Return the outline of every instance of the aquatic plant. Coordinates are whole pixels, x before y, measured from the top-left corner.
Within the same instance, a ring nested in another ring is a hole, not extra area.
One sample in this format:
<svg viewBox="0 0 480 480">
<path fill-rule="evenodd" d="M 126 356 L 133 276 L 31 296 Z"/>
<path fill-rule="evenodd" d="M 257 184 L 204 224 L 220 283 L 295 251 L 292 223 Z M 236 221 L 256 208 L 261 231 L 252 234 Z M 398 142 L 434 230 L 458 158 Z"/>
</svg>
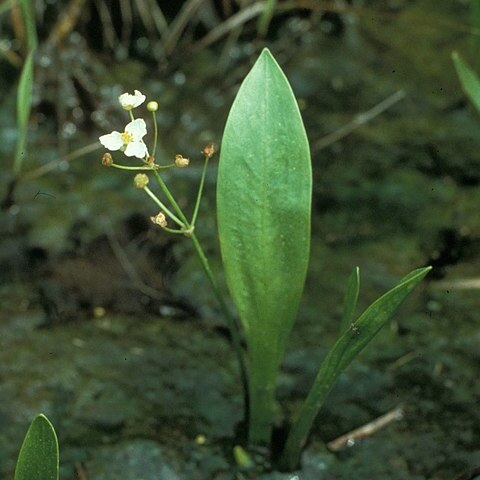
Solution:
<svg viewBox="0 0 480 480">
<path fill-rule="evenodd" d="M 204 164 L 196 201 L 190 220 L 162 178 L 161 169 L 187 166 L 189 161 L 178 154 L 174 162 L 164 165 L 158 163 L 155 154 L 158 135 L 156 119 L 157 102 L 148 102 L 147 107 L 153 116 L 154 138 L 151 154 L 143 140 L 146 133 L 145 121 L 134 117 L 133 110 L 145 101 L 145 97 L 138 91 L 120 96 L 120 103 L 129 112 L 130 120 L 123 133 L 115 132 L 100 137 L 101 143 L 111 151 L 122 151 L 127 156 L 141 158 L 141 165 L 118 164 L 109 152 L 102 157 L 104 165 L 126 170 L 138 170 L 133 182 L 161 209 L 151 220 L 169 233 L 184 235 L 190 239 L 228 322 L 243 382 L 248 423 L 249 445 L 268 445 L 271 439 L 277 377 L 301 298 L 309 261 L 312 176 L 308 141 L 296 101 L 286 77 L 269 51 L 265 49 L 243 82 L 231 109 L 224 132 L 218 173 L 217 196 L 219 239 L 227 284 L 240 319 L 240 326 L 230 313 L 196 233 L 196 225 L 208 163 L 215 150 L 211 144 L 203 150 Z M 283 468 L 293 469 L 298 465 L 299 457 L 317 413 L 338 377 L 388 320 L 399 306 L 429 271 L 429 267 L 415 270 L 400 280 L 398 285 L 375 301 L 359 317 L 355 315 L 360 282 L 359 269 L 355 268 L 348 283 L 339 337 L 321 364 L 310 392 L 291 428 L 281 459 Z M 150 175 L 154 177 L 165 199 L 161 199 L 149 186 Z M 245 336 L 247 349 L 241 347 L 240 334 Z"/>
<path fill-rule="evenodd" d="M 25 436 L 18 458 L 15 473 L 14 480 L 58 480 L 59 472 L 59 452 L 57 436 L 53 427 L 49 420 L 43 414 L 39 414 L 33 420 Z"/>
<path fill-rule="evenodd" d="M 38 44 L 37 29 L 34 14 L 34 3 L 30 0 L 19 0 L 18 5 L 14 2 L 4 2 L 0 14 L 12 10 L 17 10 L 17 23 L 16 30 L 20 29 L 23 33 L 22 37 L 23 49 L 26 53 L 23 59 L 15 55 L 14 63 L 21 67 L 16 99 L 17 110 L 16 115 L 18 134 L 14 161 L 13 166 L 13 173 L 17 178 L 20 173 L 25 156 L 28 128 L 28 122 L 31 112 L 34 69 L 34 57 Z"/>
<path fill-rule="evenodd" d="M 475 107 L 480 113 L 480 79 L 478 76 L 468 63 L 461 58 L 458 52 L 454 51 L 452 54 L 452 59 L 459 79 L 463 90 Z M 478 51 L 480 39 L 480 0 L 471 0 L 470 3 L 471 23 L 472 31 L 472 52 L 477 63 L 474 66 L 478 67 Z"/>
<path fill-rule="evenodd" d="M 457 52 L 453 52 L 452 57 L 455 67 L 463 89 L 465 93 L 469 98 L 479 113 L 480 111 L 480 79 L 474 71 L 460 56 Z"/>
<path fill-rule="evenodd" d="M 122 132 L 115 131 L 100 137 L 101 143 L 116 155 L 120 152 L 130 159 L 138 159 L 137 164 L 118 163 L 108 151 L 101 160 L 105 166 L 135 172 L 134 186 L 144 192 L 159 209 L 151 218 L 153 223 L 169 233 L 182 235 L 190 239 L 228 323 L 237 357 L 245 394 L 245 407 L 248 418 L 249 446 L 268 445 L 271 438 L 277 377 L 301 298 L 309 261 L 312 175 L 308 141 L 296 101 L 286 77 L 269 51 L 264 50 L 242 84 L 229 114 L 222 143 L 217 191 L 219 238 L 227 284 L 240 319 L 240 325 L 231 313 L 196 233 L 196 228 L 207 166 L 216 149 L 211 143 L 203 149 L 204 164 L 193 212 L 188 217 L 161 176 L 163 169 L 188 167 L 189 160 L 179 154 L 168 164 L 158 164 L 155 155 L 158 138 L 156 115 L 159 107 L 156 101 L 147 102 L 147 109 L 152 115 L 154 130 L 152 148 L 144 140 L 148 133 L 145 120 L 135 117 L 134 110 L 145 104 L 146 98 L 140 91 L 120 96 L 119 103 L 128 113 L 130 120 Z M 338 338 L 320 365 L 309 394 L 293 422 L 278 465 L 287 470 L 295 469 L 316 415 L 339 376 L 385 324 L 399 306 L 431 269 L 419 268 L 402 278 L 397 285 L 374 302 L 360 316 L 356 315 L 360 284 L 360 271 L 356 266 L 348 280 Z M 44 415 L 38 415 L 32 422 L 21 448 L 15 473 L 15 480 L 58 480 L 58 443 L 53 427 Z M 248 452 L 237 446 L 233 456 L 243 464 L 251 464 Z M 163 198 L 149 187 L 151 176 L 156 181 Z M 241 334 L 246 338 L 246 350 L 242 348 Z"/>
<path fill-rule="evenodd" d="M 135 116 L 133 111 L 144 104 L 147 98 L 139 91 L 119 96 L 119 104 L 128 112 L 130 120 L 122 132 L 114 131 L 100 137 L 100 142 L 112 152 L 122 152 L 126 157 L 140 159 L 137 165 L 117 163 L 109 152 L 104 155 L 102 161 L 105 166 L 136 172 L 133 185 L 145 193 L 160 209 L 151 221 L 167 232 L 182 235 L 190 239 L 223 310 L 230 329 L 244 387 L 249 428 L 249 445 L 268 444 L 271 436 L 277 377 L 302 294 L 309 258 L 312 174 L 308 143 L 299 110 L 287 80 L 269 51 L 265 49 L 240 88 L 226 125 L 221 154 L 217 192 L 219 237 L 227 282 L 241 321 L 241 329 L 230 312 L 195 231 L 208 163 L 216 151 L 212 144 L 203 149 L 204 165 L 193 211 L 188 217 L 161 176 L 162 169 L 188 167 L 190 160 L 180 155 L 164 166 L 155 159 L 158 136 L 156 116 L 159 106 L 155 101 L 147 102 L 147 109 L 152 115 L 154 128 L 153 145 L 150 151 L 144 140 L 147 134 L 146 121 Z M 321 364 L 311 390 L 290 431 L 281 460 L 282 466 L 287 469 L 295 469 L 313 422 L 326 397 L 341 373 L 382 327 L 401 303 L 428 272 L 429 268 L 419 269 L 404 277 L 397 286 L 376 301 L 356 319 L 355 313 L 360 284 L 359 269 L 355 268 L 348 282 L 339 338 Z M 52 480 L 58 478 L 58 446 L 53 428 L 44 415 L 39 415 L 32 423 L 20 452 L 15 475 L 15 480 Z M 21 89 L 25 98 L 18 98 L 23 114 L 27 115 L 30 107 L 28 74 Z M 165 199 L 161 199 L 149 186 L 150 176 L 155 179 Z M 243 332 L 248 349 L 243 350 L 240 338 Z M 236 458 L 240 458 L 242 450 L 237 449 Z"/>
</svg>

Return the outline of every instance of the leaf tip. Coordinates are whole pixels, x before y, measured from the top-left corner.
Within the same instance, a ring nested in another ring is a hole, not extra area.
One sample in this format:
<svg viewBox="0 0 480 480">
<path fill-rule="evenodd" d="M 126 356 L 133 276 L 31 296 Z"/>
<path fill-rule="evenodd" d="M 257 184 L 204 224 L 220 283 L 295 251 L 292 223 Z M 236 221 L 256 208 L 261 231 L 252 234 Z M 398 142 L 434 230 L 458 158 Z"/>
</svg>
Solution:
<svg viewBox="0 0 480 480">
<path fill-rule="evenodd" d="M 270 50 L 266 47 L 262 50 L 262 51 L 258 58 L 257 62 L 265 62 L 272 63 L 278 66 L 277 62 L 274 57 Z"/>
<path fill-rule="evenodd" d="M 41 422 L 45 423 L 50 427 L 53 429 L 53 426 L 45 414 L 41 413 L 38 413 L 34 419 L 34 422 Z"/>
<path fill-rule="evenodd" d="M 265 47 L 264 47 L 261 53 L 260 57 L 265 56 L 273 57 L 272 53 L 270 52 L 269 48 Z"/>
<path fill-rule="evenodd" d="M 433 269 L 433 267 L 429 265 L 420 269 L 419 270 L 426 275 Z"/>
</svg>

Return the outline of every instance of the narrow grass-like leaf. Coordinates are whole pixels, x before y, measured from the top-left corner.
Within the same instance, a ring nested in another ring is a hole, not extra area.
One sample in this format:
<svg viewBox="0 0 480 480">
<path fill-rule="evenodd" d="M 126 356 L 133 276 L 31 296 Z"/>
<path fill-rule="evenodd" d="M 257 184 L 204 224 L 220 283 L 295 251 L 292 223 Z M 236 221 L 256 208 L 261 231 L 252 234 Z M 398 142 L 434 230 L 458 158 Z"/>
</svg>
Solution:
<svg viewBox="0 0 480 480">
<path fill-rule="evenodd" d="M 265 49 L 242 84 L 229 114 L 223 138 L 218 177 L 217 199 L 219 236 L 227 283 L 245 329 L 248 349 L 250 409 L 249 434 L 251 443 L 267 443 L 270 439 L 276 379 L 283 354 L 297 311 L 304 285 L 309 256 L 311 193 L 311 165 L 308 143 L 299 110 L 288 81 L 269 51 Z"/>
<path fill-rule="evenodd" d="M 34 7 L 34 0 L 19 0 L 20 7 L 22 12 L 23 19 L 25 27 L 27 42 L 27 47 L 29 52 L 33 51 L 37 48 L 38 42 L 38 38 L 37 33 L 35 16 Z"/>
<path fill-rule="evenodd" d="M 27 57 L 24 64 L 20 78 L 17 95 L 17 124 L 19 128 L 25 128 L 27 125 L 31 109 L 32 98 L 33 78 L 34 56 L 33 52 L 30 52 Z"/>
<path fill-rule="evenodd" d="M 378 299 L 365 310 L 352 327 L 338 339 L 323 361 L 313 385 L 296 421 L 293 426 L 287 440 L 282 459 L 285 467 L 292 470 L 297 466 L 301 452 L 317 414 L 338 377 L 364 347 L 368 344 L 391 317 L 404 300 L 428 273 L 432 267 L 427 267 L 415 270 L 400 280 L 399 284 Z"/>
<path fill-rule="evenodd" d="M 6 0 L 1 4 L 0 5 L 0 15 L 1 15 L 7 12 L 13 7 L 14 1 L 15 0 Z"/>
<path fill-rule="evenodd" d="M 21 73 L 17 94 L 17 125 L 19 132 L 17 142 L 14 169 L 15 174 L 18 174 L 21 168 L 25 154 L 25 147 L 27 135 L 28 120 L 30 115 L 32 102 L 33 77 L 34 71 L 34 51 L 31 51 L 27 57 Z"/>
<path fill-rule="evenodd" d="M 58 480 L 59 456 L 57 436 L 53 427 L 49 421 L 44 415 L 40 414 L 32 422 L 26 435 L 18 457 L 15 473 L 15 480 Z"/>
<path fill-rule="evenodd" d="M 463 89 L 466 94 L 470 99 L 478 111 L 480 112 L 480 80 L 476 73 L 462 60 L 457 52 L 452 52 L 452 58 L 458 75 Z"/>
<path fill-rule="evenodd" d="M 348 279 L 346 291 L 344 299 L 343 308 L 343 312 L 341 322 L 341 327 L 340 332 L 343 333 L 349 328 L 353 321 L 358 299 L 360 284 L 360 272 L 359 267 L 355 267 Z"/>
<path fill-rule="evenodd" d="M 274 14 L 274 12 L 278 2 L 278 0 L 264 0 L 264 9 L 261 15 L 258 20 L 258 32 L 261 36 L 265 36 L 268 32 L 269 26 Z"/>
<path fill-rule="evenodd" d="M 480 0 L 470 0 L 470 11 L 472 28 L 473 30 L 472 34 L 473 40 L 472 45 L 474 49 L 473 53 L 478 56 L 478 49 L 480 45 Z"/>
</svg>

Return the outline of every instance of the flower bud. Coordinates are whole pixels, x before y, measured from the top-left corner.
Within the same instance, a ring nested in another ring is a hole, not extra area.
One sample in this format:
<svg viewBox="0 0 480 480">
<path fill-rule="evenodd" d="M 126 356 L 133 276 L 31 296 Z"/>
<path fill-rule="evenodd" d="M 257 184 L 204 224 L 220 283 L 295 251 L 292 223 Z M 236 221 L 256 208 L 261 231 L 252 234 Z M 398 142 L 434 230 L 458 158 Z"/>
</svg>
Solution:
<svg viewBox="0 0 480 480">
<path fill-rule="evenodd" d="M 159 106 L 157 102 L 155 101 L 149 101 L 147 104 L 147 110 L 149 110 L 151 112 L 155 112 L 158 110 Z"/>
<path fill-rule="evenodd" d="M 189 159 L 184 157 L 180 154 L 177 154 L 175 157 L 175 165 L 179 168 L 184 168 L 188 166 L 190 162 L 190 160 Z"/>
<path fill-rule="evenodd" d="M 155 224 L 158 225 L 163 228 L 167 226 L 167 222 L 165 214 L 162 212 L 160 212 L 155 216 L 150 217 L 151 221 Z"/>
<path fill-rule="evenodd" d="M 210 143 L 205 146 L 202 152 L 204 156 L 210 158 L 214 155 L 215 151 L 215 145 L 212 143 Z"/>
<path fill-rule="evenodd" d="M 113 162 L 113 159 L 111 154 L 107 152 L 107 153 L 104 154 L 102 158 L 102 165 L 109 167 L 112 166 Z"/>
<path fill-rule="evenodd" d="M 146 187 L 149 182 L 149 179 L 147 175 L 139 173 L 134 178 L 134 186 L 139 189 L 142 189 Z"/>
</svg>

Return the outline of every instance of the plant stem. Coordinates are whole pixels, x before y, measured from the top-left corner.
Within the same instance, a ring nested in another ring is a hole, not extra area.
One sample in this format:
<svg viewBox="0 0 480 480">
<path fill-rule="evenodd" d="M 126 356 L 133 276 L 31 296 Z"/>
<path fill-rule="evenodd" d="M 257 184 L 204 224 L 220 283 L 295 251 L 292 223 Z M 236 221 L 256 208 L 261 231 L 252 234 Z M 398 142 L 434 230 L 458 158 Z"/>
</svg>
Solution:
<svg viewBox="0 0 480 480">
<path fill-rule="evenodd" d="M 276 381 L 278 375 L 279 364 L 276 360 L 276 355 L 267 354 L 269 347 L 261 348 L 261 339 L 251 339 L 248 343 L 249 353 L 249 365 L 250 369 L 249 386 L 250 411 L 248 429 L 248 440 L 250 445 L 270 445 L 274 413 Z"/>
<path fill-rule="evenodd" d="M 311 428 L 320 408 L 323 404 L 333 386 L 335 379 L 328 381 L 322 381 L 325 367 L 328 363 L 328 355 L 322 365 L 313 386 L 310 391 L 301 409 L 299 414 L 288 435 L 282 456 L 282 462 L 284 467 L 291 471 L 295 469 L 299 462 L 301 452 L 307 440 Z"/>
<path fill-rule="evenodd" d="M 152 156 L 155 157 L 156 147 L 157 149 L 158 131 L 158 127 L 157 122 L 156 113 L 154 110 L 152 113 L 153 118 L 154 132 L 154 142 L 152 152 Z"/>
<path fill-rule="evenodd" d="M 174 229 L 167 227 L 162 227 L 162 229 L 170 233 L 175 234 L 180 234 L 185 235 L 185 231 L 182 229 Z"/>
<path fill-rule="evenodd" d="M 186 218 L 183 212 L 160 175 L 157 171 L 152 171 L 160 187 L 178 215 L 184 224 L 184 229 L 188 231 L 191 227 L 192 231 L 188 236 L 192 241 L 196 252 L 203 268 L 210 283 L 212 290 L 218 301 L 225 317 L 226 322 L 231 334 L 232 342 L 237 357 L 244 394 L 244 400 L 246 419 L 249 415 L 249 396 L 247 370 L 245 365 L 239 333 L 239 329 L 235 321 L 230 312 L 222 293 L 219 288 L 204 251 L 192 227 Z"/>
<path fill-rule="evenodd" d="M 150 189 L 146 186 L 143 189 L 147 194 L 165 213 L 168 216 L 176 223 L 182 228 L 186 228 L 186 225 L 167 208 Z"/>
<path fill-rule="evenodd" d="M 135 171 L 138 170 L 143 171 L 147 170 L 149 171 L 155 169 L 149 166 L 127 166 L 114 163 L 113 162 L 110 166 L 118 169 Z"/>
<path fill-rule="evenodd" d="M 209 159 L 209 155 L 205 155 L 205 160 L 203 168 L 202 173 L 201 179 L 198 192 L 195 206 L 193 216 L 191 222 L 191 226 L 194 226 L 197 218 L 201 200 L 207 168 Z"/>
<path fill-rule="evenodd" d="M 171 193 L 164 181 L 158 172 L 154 170 L 153 173 L 161 189 L 173 207 L 176 212 L 178 216 L 183 222 L 185 228 L 188 228 L 190 226 L 188 221 L 182 210 Z"/>
<path fill-rule="evenodd" d="M 231 334 L 232 342 L 238 361 L 242 385 L 243 385 L 245 413 L 247 419 L 249 416 L 249 399 L 248 380 L 246 366 L 244 361 L 243 352 L 240 339 L 238 326 L 233 317 L 218 286 L 215 278 L 209 264 L 208 260 L 198 239 L 194 232 L 190 237 L 191 238 L 197 254 L 209 281 L 212 289 L 220 305 L 225 317 L 229 329 Z"/>
</svg>

